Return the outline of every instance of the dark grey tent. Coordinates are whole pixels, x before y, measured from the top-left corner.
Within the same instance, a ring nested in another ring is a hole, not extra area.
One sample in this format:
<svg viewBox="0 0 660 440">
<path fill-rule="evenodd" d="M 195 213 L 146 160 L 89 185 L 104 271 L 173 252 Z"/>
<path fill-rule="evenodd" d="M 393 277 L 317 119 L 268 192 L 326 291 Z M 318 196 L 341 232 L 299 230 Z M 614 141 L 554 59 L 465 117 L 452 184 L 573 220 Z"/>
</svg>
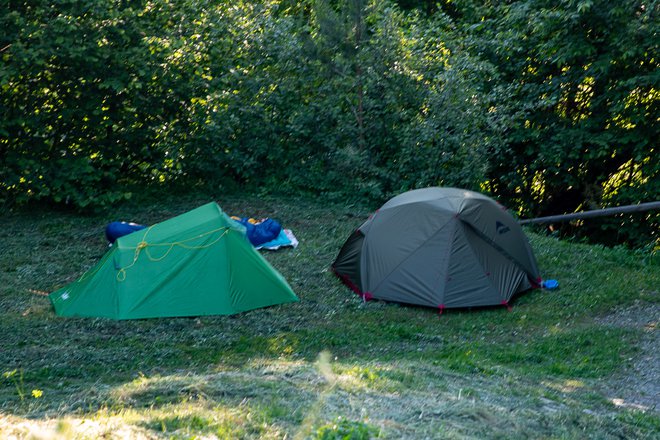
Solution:
<svg viewBox="0 0 660 440">
<path fill-rule="evenodd" d="M 334 271 L 345 283 L 366 300 L 375 299 L 440 308 L 472 307 L 507 304 L 514 294 L 539 285 L 541 281 L 535 258 L 527 239 L 518 223 L 501 205 L 484 195 L 463 189 L 433 187 L 406 192 L 389 200 L 348 238 L 333 264 Z"/>
</svg>

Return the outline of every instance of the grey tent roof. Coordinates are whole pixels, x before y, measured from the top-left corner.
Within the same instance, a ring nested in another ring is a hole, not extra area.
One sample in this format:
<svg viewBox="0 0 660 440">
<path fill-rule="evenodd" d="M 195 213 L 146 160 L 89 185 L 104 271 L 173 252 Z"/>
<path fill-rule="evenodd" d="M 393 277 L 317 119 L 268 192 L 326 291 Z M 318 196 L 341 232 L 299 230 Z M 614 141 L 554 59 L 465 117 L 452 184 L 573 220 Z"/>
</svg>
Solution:
<svg viewBox="0 0 660 440">
<path fill-rule="evenodd" d="M 506 304 L 515 293 L 525 290 L 540 282 L 537 264 L 527 239 L 518 223 L 502 206 L 485 195 L 462 189 L 433 187 L 406 192 L 389 200 L 348 238 L 333 265 L 334 272 L 358 293 L 365 297 L 441 308 L 480 306 Z"/>
</svg>

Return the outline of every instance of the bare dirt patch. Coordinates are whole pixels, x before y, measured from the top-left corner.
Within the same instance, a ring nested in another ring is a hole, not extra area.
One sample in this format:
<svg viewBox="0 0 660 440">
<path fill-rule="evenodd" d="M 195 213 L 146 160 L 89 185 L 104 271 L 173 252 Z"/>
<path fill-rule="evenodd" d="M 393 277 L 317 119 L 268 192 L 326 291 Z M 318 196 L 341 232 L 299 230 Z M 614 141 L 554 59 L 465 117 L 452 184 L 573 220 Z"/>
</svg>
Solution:
<svg viewBox="0 0 660 440">
<path fill-rule="evenodd" d="M 642 330 L 642 335 L 637 345 L 639 352 L 634 358 L 627 359 L 628 364 L 622 373 L 617 374 L 608 382 L 603 384 L 604 392 L 608 399 L 616 405 L 646 411 L 660 412 L 660 334 L 658 330 L 658 323 L 660 319 L 660 303 L 637 302 L 631 307 L 619 310 L 598 320 L 600 324 L 616 327 Z M 654 296 L 658 296 L 658 292 L 654 292 Z"/>
</svg>

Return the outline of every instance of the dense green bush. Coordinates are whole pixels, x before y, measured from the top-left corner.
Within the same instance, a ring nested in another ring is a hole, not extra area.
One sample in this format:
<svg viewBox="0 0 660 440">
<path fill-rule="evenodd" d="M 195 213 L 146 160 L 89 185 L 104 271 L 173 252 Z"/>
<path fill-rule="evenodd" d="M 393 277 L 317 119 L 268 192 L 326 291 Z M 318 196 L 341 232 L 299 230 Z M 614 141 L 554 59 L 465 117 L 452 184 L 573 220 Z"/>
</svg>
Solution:
<svg viewBox="0 0 660 440">
<path fill-rule="evenodd" d="M 450 2 L 400 1 L 374 0 L 240 1 L 234 2 L 150 0 L 5 1 L 0 16 L 0 161 L 0 204 L 23 204 L 30 201 L 68 204 L 76 208 L 108 205 L 130 196 L 134 188 L 260 188 L 264 191 L 307 192 L 337 198 L 359 198 L 379 201 L 407 189 L 433 185 L 457 186 L 489 191 L 523 216 L 538 215 L 660 199 L 660 161 L 657 155 L 659 84 L 657 52 L 657 6 L 630 0 L 611 6 L 603 0 L 525 0 L 502 3 L 472 0 Z M 594 226 L 608 234 L 615 227 L 620 239 L 639 245 L 653 241 L 659 215 L 646 215 L 645 221 L 612 219 Z M 576 235 L 594 233 L 593 227 L 564 231 Z"/>
<path fill-rule="evenodd" d="M 472 67 L 463 55 L 451 53 L 444 42 L 456 40 L 446 19 L 429 22 L 404 14 L 387 2 L 346 1 L 331 5 L 319 1 L 288 10 L 282 2 L 241 2 L 216 6 L 213 2 L 36 2 L 11 3 L 1 22 L 8 31 L 3 37 L 2 109 L 3 165 L 1 171 L 2 199 L 20 203 L 30 200 L 63 201 L 82 208 L 90 204 L 107 204 L 127 196 L 130 186 L 178 182 L 185 186 L 234 184 L 341 195 L 352 194 L 381 199 L 398 191 L 422 185 L 449 184 L 474 187 L 482 177 L 479 110 L 469 76 Z"/>
<path fill-rule="evenodd" d="M 186 113 L 181 104 L 189 94 L 189 68 L 168 61 L 173 55 L 173 49 L 162 50 L 157 40 L 171 37 L 159 22 L 166 16 L 156 9 L 134 8 L 131 2 L 110 2 L 93 0 L 88 2 L 66 1 L 11 2 L 0 17 L 3 67 L 0 71 L 1 103 L 2 166 L 0 170 L 0 187 L 3 199 L 18 202 L 33 200 L 65 202 L 81 208 L 91 204 L 107 204 L 128 196 L 128 184 L 156 180 L 163 166 L 168 144 L 176 144 L 186 128 L 175 129 Z"/>
<path fill-rule="evenodd" d="M 526 0 L 482 10 L 486 17 L 468 28 L 474 50 L 493 65 L 497 73 L 488 89 L 493 123 L 499 128 L 501 143 L 488 152 L 487 188 L 526 216 L 547 215 L 660 200 L 660 154 L 657 141 L 660 137 L 660 127 L 657 122 L 660 100 L 657 50 L 658 6 L 637 1 L 623 1 L 613 4 L 604 0 L 574 1 Z M 563 233 L 581 236 L 597 236 L 609 242 L 634 242 L 637 246 L 658 239 L 660 214 L 645 214 L 561 226 Z"/>
</svg>

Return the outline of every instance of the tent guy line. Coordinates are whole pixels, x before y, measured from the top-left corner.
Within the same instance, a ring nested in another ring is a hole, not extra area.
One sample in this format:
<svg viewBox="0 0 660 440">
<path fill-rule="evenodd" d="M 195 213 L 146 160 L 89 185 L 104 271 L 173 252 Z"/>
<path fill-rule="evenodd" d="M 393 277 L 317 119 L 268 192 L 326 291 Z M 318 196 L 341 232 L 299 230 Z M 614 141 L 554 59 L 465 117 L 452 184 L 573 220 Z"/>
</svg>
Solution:
<svg viewBox="0 0 660 440">
<path fill-rule="evenodd" d="M 268 306 L 298 301 L 297 297 L 285 279 L 252 245 L 247 238 L 244 227 L 227 216 L 216 203 L 212 202 L 154 225 L 142 234 L 138 231 L 119 237 L 98 263 L 78 280 L 51 293 L 49 297 L 57 315 L 67 317 L 97 317 L 121 320 L 130 319 L 217 315 L 229 315 Z M 166 245 L 167 253 L 157 258 L 149 258 L 149 246 Z M 131 268 L 131 277 L 121 277 L 127 268 Z M 218 238 L 212 235 L 221 232 Z"/>
<path fill-rule="evenodd" d="M 141 242 L 138 243 L 134 248 L 130 247 L 126 249 L 135 249 L 134 259 L 130 265 L 118 269 L 117 278 L 118 281 L 125 281 L 126 277 L 126 271 L 135 265 L 142 250 L 150 261 L 155 262 L 161 261 L 167 257 L 175 246 L 179 246 L 185 249 L 194 250 L 205 249 L 219 242 L 231 229 L 227 227 L 218 228 L 181 241 L 160 243 L 156 242 L 146 242 L 147 233 L 154 227 L 150 226 L 146 231 Z M 210 243 L 198 246 L 189 246 L 185 243 L 222 231 L 222 233 L 215 240 Z M 149 252 L 149 247 L 168 247 L 167 251 L 161 256 L 156 258 Z"/>
</svg>

